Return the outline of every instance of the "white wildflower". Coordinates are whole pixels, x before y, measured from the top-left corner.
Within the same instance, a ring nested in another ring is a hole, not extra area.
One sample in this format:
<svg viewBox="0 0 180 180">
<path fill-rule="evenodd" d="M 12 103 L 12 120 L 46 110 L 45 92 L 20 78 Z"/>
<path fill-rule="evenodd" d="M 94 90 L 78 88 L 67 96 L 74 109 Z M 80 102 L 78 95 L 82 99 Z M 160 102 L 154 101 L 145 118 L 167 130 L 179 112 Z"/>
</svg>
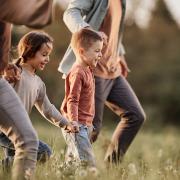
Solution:
<svg viewBox="0 0 180 180">
<path fill-rule="evenodd" d="M 136 175 L 137 173 L 137 169 L 135 164 L 134 163 L 130 163 L 128 166 L 130 176 L 131 175 Z"/>
<path fill-rule="evenodd" d="M 88 169 L 89 173 L 95 177 L 97 177 L 99 174 L 99 172 L 97 168 L 95 167 L 91 167 L 89 168 Z"/>
</svg>

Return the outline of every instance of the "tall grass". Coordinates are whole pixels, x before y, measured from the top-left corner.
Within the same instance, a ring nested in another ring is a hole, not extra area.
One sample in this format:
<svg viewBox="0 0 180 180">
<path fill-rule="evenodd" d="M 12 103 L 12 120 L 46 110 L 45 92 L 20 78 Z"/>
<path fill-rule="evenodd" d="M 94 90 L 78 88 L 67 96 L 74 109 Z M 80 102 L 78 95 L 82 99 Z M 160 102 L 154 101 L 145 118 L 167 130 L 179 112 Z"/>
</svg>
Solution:
<svg viewBox="0 0 180 180">
<path fill-rule="evenodd" d="M 92 173 L 81 171 L 75 177 L 71 175 L 71 172 L 66 172 L 63 168 L 63 161 L 64 155 L 65 145 L 60 129 L 50 126 L 35 124 L 36 128 L 38 132 L 40 139 L 45 141 L 52 147 L 53 151 L 53 156 L 47 163 L 43 164 L 38 164 L 36 172 L 35 179 L 40 180 L 48 180 L 71 179 L 76 179 L 81 180 L 81 179 L 118 180 L 180 180 L 180 143 L 179 138 L 180 132 L 175 128 L 170 127 L 161 129 L 157 132 L 157 131 L 142 130 L 137 136 L 127 153 L 123 162 L 117 166 L 112 165 L 108 166 L 103 162 L 104 155 L 112 134 L 111 131 L 104 128 L 101 133 L 97 142 L 93 146 L 97 161 L 97 165 L 99 170 L 99 176 Z M 0 179 L 8 179 L 8 176 L 1 171 L 0 174 Z M 2 151 L 1 156 L 2 158 Z"/>
</svg>

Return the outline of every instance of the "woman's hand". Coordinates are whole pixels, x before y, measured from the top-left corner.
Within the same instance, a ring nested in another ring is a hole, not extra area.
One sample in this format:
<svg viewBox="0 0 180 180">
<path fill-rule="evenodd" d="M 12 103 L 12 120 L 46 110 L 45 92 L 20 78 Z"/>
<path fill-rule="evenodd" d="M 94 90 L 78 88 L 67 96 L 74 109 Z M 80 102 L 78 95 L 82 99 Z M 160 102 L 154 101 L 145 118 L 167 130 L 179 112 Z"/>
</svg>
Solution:
<svg viewBox="0 0 180 180">
<path fill-rule="evenodd" d="M 119 58 L 120 66 L 121 64 L 122 76 L 124 76 L 126 78 L 127 77 L 129 72 L 131 72 L 127 64 L 124 56 L 120 56 Z"/>
</svg>

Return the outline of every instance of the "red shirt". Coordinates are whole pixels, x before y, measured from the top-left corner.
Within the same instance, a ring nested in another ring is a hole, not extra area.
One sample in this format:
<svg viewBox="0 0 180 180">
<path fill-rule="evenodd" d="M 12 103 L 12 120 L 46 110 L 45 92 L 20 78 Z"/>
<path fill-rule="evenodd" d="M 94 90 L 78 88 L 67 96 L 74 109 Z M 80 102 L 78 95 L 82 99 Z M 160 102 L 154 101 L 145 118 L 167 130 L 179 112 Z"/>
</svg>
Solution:
<svg viewBox="0 0 180 180">
<path fill-rule="evenodd" d="M 70 72 L 66 78 L 65 85 L 65 97 L 62 104 L 61 109 L 62 113 L 70 120 L 73 121 L 77 121 L 84 125 L 91 126 L 94 116 L 95 111 L 94 108 L 95 104 L 94 103 L 94 94 L 95 90 L 94 77 L 92 71 L 89 67 L 84 67 L 80 65 L 74 64 Z"/>
</svg>

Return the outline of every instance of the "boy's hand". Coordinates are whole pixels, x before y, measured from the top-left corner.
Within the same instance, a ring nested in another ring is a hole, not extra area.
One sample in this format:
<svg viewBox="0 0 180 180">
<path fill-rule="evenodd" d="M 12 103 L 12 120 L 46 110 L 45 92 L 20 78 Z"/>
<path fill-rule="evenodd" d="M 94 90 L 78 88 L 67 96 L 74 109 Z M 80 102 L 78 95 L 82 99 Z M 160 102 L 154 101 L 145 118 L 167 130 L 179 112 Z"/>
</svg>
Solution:
<svg viewBox="0 0 180 180">
<path fill-rule="evenodd" d="M 19 68 L 14 64 L 8 64 L 8 65 L 4 71 L 4 78 L 10 83 L 14 83 L 20 80 L 21 74 L 21 69 Z"/>
</svg>

